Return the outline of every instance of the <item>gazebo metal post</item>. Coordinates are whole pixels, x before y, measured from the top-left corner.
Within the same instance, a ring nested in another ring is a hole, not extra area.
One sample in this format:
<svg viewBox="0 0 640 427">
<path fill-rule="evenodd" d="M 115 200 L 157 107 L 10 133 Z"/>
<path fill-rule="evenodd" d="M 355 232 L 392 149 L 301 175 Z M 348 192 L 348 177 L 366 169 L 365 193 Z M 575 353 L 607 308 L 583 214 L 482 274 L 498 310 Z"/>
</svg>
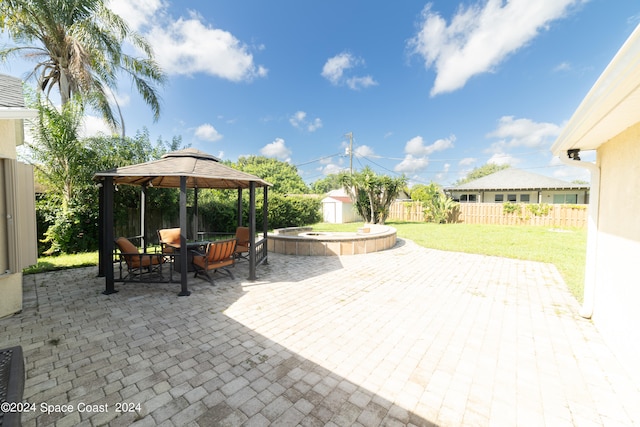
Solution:
<svg viewBox="0 0 640 427">
<path fill-rule="evenodd" d="M 257 280 L 256 271 L 256 252 L 255 243 L 256 221 L 255 194 L 255 182 L 251 181 L 249 185 L 249 197 L 250 201 L 249 222 L 249 263 L 250 271 L 249 280 Z"/>
<path fill-rule="evenodd" d="M 147 252 L 146 229 L 146 223 L 145 219 L 146 215 L 146 195 L 147 185 L 141 185 L 140 206 L 140 222 L 141 240 L 141 244 L 143 248 L 143 252 L 145 253 Z"/>
<path fill-rule="evenodd" d="M 180 176 L 180 185 L 179 212 L 180 220 L 179 218 L 180 226 L 180 255 L 179 259 L 181 271 L 181 291 L 177 296 L 189 296 L 191 291 L 188 291 L 187 276 L 187 259 L 188 255 L 187 242 L 187 238 L 186 234 L 187 230 L 187 208 L 186 210 L 187 201 L 186 186 L 187 176 Z"/>
<path fill-rule="evenodd" d="M 198 242 L 198 230 L 199 226 L 198 221 L 198 201 L 199 191 L 197 186 L 195 187 L 194 188 L 194 201 L 193 212 L 194 210 L 193 219 L 193 226 L 192 235 L 194 240 Z"/>
<path fill-rule="evenodd" d="M 242 215 L 243 211 L 242 194 L 242 188 L 238 188 L 237 203 L 237 225 L 238 227 L 242 226 Z"/>
<path fill-rule="evenodd" d="M 98 254 L 98 277 L 104 277 L 105 266 L 104 265 L 103 247 L 104 243 L 104 201 L 104 187 L 103 182 L 98 183 L 99 192 L 98 221 L 99 225 L 98 230 L 98 245 L 99 249 Z"/>
<path fill-rule="evenodd" d="M 114 196 L 114 191 L 113 178 L 109 176 L 105 176 L 103 183 L 103 190 L 104 194 L 103 201 L 104 205 L 103 210 L 103 224 L 102 222 L 103 231 L 102 260 L 106 286 L 105 290 L 103 294 L 108 295 L 118 292 L 114 286 L 113 257 L 113 252 L 114 232 L 113 228 L 114 218 L 113 214 Z"/>
<path fill-rule="evenodd" d="M 268 187 L 264 185 L 263 190 L 263 213 L 262 211 L 263 217 L 263 239 L 265 239 L 265 242 L 263 246 L 263 250 L 265 251 L 264 263 L 268 263 L 268 257 L 267 259 L 268 251 L 268 245 L 266 241 L 268 237 Z"/>
</svg>

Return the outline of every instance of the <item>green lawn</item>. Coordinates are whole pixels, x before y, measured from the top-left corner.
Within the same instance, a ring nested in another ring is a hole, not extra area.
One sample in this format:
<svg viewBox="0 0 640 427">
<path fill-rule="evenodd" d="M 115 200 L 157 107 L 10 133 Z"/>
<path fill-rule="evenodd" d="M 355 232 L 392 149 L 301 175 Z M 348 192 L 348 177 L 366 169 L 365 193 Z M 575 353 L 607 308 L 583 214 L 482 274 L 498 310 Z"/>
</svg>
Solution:
<svg viewBox="0 0 640 427">
<path fill-rule="evenodd" d="M 445 224 L 394 222 L 386 223 L 398 230 L 398 237 L 409 239 L 422 246 L 434 249 L 497 256 L 550 263 L 554 264 L 561 274 L 569 289 L 578 301 L 582 301 L 586 252 L 586 230 L 578 229 L 552 229 L 547 227 L 456 224 Z M 320 231 L 356 231 L 362 223 L 342 224 L 330 224 L 320 223 L 313 226 Z"/>
<path fill-rule="evenodd" d="M 98 262 L 98 251 L 93 252 L 74 254 L 67 254 L 56 256 L 39 256 L 37 265 L 25 269 L 23 274 L 32 274 L 65 269 L 89 266 L 97 266 Z"/>
</svg>

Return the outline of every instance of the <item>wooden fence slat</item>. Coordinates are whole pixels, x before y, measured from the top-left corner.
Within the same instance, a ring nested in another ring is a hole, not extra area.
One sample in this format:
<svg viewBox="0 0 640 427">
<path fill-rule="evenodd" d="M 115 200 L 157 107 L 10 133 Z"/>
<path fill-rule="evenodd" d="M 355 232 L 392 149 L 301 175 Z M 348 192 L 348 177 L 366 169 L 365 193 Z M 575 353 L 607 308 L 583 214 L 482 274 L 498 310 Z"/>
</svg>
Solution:
<svg viewBox="0 0 640 427">
<path fill-rule="evenodd" d="M 470 224 L 531 225 L 554 227 L 563 227 L 586 228 L 588 215 L 587 205 L 548 205 L 550 209 L 547 215 L 536 216 L 529 209 L 527 204 L 519 204 L 519 210 L 513 213 L 503 213 L 503 203 L 461 203 L 459 222 Z M 425 221 L 422 203 L 418 201 L 395 201 L 390 207 L 389 220 L 420 222 Z"/>
</svg>

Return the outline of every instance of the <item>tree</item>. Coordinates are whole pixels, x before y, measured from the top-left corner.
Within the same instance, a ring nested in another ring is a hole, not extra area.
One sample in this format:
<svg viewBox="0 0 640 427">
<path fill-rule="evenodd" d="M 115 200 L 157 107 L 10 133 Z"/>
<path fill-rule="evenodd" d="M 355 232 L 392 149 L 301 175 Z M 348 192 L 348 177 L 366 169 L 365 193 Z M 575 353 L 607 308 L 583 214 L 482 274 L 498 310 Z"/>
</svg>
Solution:
<svg viewBox="0 0 640 427">
<path fill-rule="evenodd" d="M 339 174 L 329 174 L 323 178 L 316 180 L 311 186 L 313 194 L 324 194 L 332 190 L 342 188 L 341 175 Z"/>
<path fill-rule="evenodd" d="M 87 154 L 83 149 L 78 137 L 78 132 L 82 121 L 83 113 L 82 105 L 76 97 L 65 104 L 58 110 L 45 99 L 38 103 L 38 120 L 33 132 L 35 144 L 27 144 L 36 163 L 40 180 L 60 201 L 62 210 L 66 211 L 79 182 L 83 176 L 82 170 L 87 165 Z"/>
<path fill-rule="evenodd" d="M 359 213 L 363 217 L 367 223 L 376 224 L 384 224 L 389 213 L 389 208 L 392 203 L 400 192 L 406 185 L 406 179 L 404 176 L 397 178 L 392 178 L 385 175 L 381 176 L 376 174 L 371 168 L 367 166 L 362 171 L 351 174 L 344 173 L 341 177 L 344 189 L 349 194 Z"/>
<path fill-rule="evenodd" d="M 260 156 L 239 157 L 237 164 L 230 164 L 230 166 L 247 173 L 257 176 L 274 185 L 270 188 L 274 193 L 289 194 L 304 194 L 308 192 L 308 188 L 299 174 L 297 168 L 289 163 L 266 157 Z"/>
<path fill-rule="evenodd" d="M 412 200 L 420 201 L 424 209 L 425 218 L 427 222 L 444 223 L 456 222 L 457 218 L 459 204 L 445 194 L 439 186 L 433 182 L 428 185 L 421 184 L 413 187 L 411 191 L 411 196 Z"/>
<path fill-rule="evenodd" d="M 4 60 L 13 55 L 21 55 L 28 60 L 35 60 L 36 64 L 30 76 L 37 78 L 39 87 L 48 97 L 53 88 L 57 88 L 63 105 L 69 103 L 75 95 L 79 95 L 83 101 L 94 108 L 115 130 L 120 123 L 124 136 L 124 126 L 120 109 L 114 97 L 117 87 L 118 74 L 123 73 L 129 76 L 140 95 L 151 108 L 156 121 L 160 113 L 160 102 L 156 90 L 156 85 L 163 83 L 166 77 L 154 60 L 151 47 L 140 35 L 130 29 L 123 19 L 108 9 L 102 0 L 1 0 L 0 5 L 0 29 L 11 37 L 17 45 L 0 50 L 0 60 Z M 141 52 L 142 57 L 129 56 L 123 50 L 126 42 Z M 117 106 L 118 119 L 111 106 L 112 101 Z"/>
<path fill-rule="evenodd" d="M 507 164 L 500 165 L 492 163 L 488 163 L 484 165 L 476 168 L 475 168 L 464 177 L 456 181 L 454 185 L 460 185 L 483 177 L 508 168 L 511 166 Z"/>
<path fill-rule="evenodd" d="M 160 140 L 154 147 L 149 140 L 148 131 L 138 132 L 135 138 L 106 137 L 78 139 L 78 130 L 83 113 L 82 105 L 76 95 L 71 101 L 57 109 L 47 100 L 34 104 L 39 113 L 39 120 L 34 123 L 34 144 L 29 144 L 31 159 L 35 163 L 38 180 L 46 189 L 45 194 L 37 198 L 38 230 L 44 230 L 42 242 L 48 247 L 40 247 L 41 251 L 49 254 L 79 252 L 97 249 L 98 213 L 98 191 L 91 177 L 98 171 L 159 158 L 167 149 L 174 150 L 182 143 L 178 136 L 170 144 Z M 114 216 L 122 222 L 128 218 L 129 208 L 138 206 L 139 192 L 131 186 L 123 186 L 115 197 Z M 165 213 L 177 212 L 177 193 L 172 189 L 149 188 L 149 208 L 155 207 Z"/>
</svg>

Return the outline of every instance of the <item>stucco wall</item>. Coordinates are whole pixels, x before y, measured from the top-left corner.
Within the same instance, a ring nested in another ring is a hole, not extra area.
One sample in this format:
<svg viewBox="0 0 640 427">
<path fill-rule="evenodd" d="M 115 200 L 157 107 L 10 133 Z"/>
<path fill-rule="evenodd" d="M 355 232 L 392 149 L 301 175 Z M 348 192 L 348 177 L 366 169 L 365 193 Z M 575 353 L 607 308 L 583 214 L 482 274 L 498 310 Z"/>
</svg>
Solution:
<svg viewBox="0 0 640 427">
<path fill-rule="evenodd" d="M 8 251 L 7 208 L 5 189 L 6 187 L 4 165 L 2 160 L 7 158 L 12 159 L 16 159 L 16 143 L 22 141 L 22 120 L 0 120 L 0 297 L 0 318 L 17 312 L 22 309 L 22 273 L 16 273 L 12 274 L 6 273 L 9 266 Z"/>
<path fill-rule="evenodd" d="M 605 338 L 629 368 L 636 379 L 640 382 L 640 365 L 637 360 L 640 349 L 640 276 L 637 265 L 640 260 L 640 198 L 637 193 L 640 185 L 640 123 L 601 146 L 596 155 L 601 169 L 599 220 L 596 248 L 597 254 L 595 300 L 593 319 Z"/>
</svg>

